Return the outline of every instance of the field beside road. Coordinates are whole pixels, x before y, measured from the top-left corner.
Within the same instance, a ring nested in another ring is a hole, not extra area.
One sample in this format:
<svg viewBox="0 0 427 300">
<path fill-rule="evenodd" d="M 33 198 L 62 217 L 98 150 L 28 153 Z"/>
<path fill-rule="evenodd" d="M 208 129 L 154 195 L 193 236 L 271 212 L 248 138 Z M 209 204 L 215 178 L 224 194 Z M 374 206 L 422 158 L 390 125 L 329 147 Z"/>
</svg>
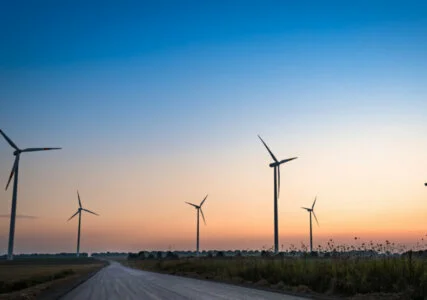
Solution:
<svg viewBox="0 0 427 300">
<path fill-rule="evenodd" d="M 12 261 L 0 261 L 0 299 L 28 299 L 43 298 L 45 295 L 47 299 L 52 296 L 67 290 L 82 278 L 97 271 L 107 264 L 105 261 L 85 257 L 77 258 L 73 257 L 55 258 L 42 258 L 37 257 L 33 258 L 18 258 Z"/>
<path fill-rule="evenodd" d="M 400 257 L 364 258 L 321 258 L 311 257 L 289 258 L 238 257 L 216 258 L 145 259 L 143 260 L 133 259 L 121 262 L 131 267 L 143 270 L 232 283 L 248 286 L 271 289 L 278 291 L 309 295 L 320 295 L 341 297 L 351 299 L 424 299 L 427 294 L 427 258 Z"/>
</svg>

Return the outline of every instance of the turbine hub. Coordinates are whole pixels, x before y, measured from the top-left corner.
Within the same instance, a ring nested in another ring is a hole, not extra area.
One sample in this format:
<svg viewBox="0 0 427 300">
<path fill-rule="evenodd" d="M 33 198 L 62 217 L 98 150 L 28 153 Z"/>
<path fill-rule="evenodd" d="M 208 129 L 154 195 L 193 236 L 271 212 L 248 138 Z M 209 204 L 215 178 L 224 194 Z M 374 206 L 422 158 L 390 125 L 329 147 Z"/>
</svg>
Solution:
<svg viewBox="0 0 427 300">
<path fill-rule="evenodd" d="M 16 156 L 20 154 L 21 152 L 21 150 L 15 150 L 13 153 L 14 156 Z"/>
</svg>

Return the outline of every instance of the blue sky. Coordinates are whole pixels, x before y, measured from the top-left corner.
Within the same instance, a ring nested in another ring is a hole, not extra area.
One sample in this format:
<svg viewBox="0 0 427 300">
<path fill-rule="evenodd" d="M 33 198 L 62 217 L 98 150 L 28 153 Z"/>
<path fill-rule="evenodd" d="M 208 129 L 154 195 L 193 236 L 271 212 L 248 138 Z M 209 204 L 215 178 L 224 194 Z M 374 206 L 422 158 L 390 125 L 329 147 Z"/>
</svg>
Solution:
<svg viewBox="0 0 427 300">
<path fill-rule="evenodd" d="M 102 179 L 97 187 L 108 190 L 117 178 L 136 168 L 141 170 L 138 175 L 152 183 L 145 187 L 155 194 L 153 187 L 161 187 L 162 176 L 144 177 L 157 172 L 172 172 L 168 180 L 180 178 L 180 170 L 199 170 L 202 164 L 206 176 L 216 178 L 212 183 L 203 183 L 201 176 L 187 174 L 179 179 L 211 190 L 224 189 L 216 180 L 228 173 L 227 164 L 236 178 L 253 173 L 239 157 L 267 159 L 255 135 L 259 133 L 285 156 L 306 155 L 299 174 L 301 183 L 310 171 L 309 158 L 332 155 L 350 160 L 354 148 L 360 147 L 364 154 L 387 152 L 385 156 L 406 155 L 418 160 L 410 166 L 419 168 L 412 174 L 421 174 L 427 146 L 421 139 L 425 136 L 427 104 L 427 3 L 422 1 L 125 1 L 120 3 L 75 1 L 25 1 L 0 4 L 0 72 L 1 128 L 21 146 L 63 146 L 63 154 L 54 154 L 54 165 L 48 169 L 70 185 L 59 183 L 56 197 L 69 193 L 73 200 L 75 189 L 84 179 L 94 185 L 100 169 L 115 179 Z M 0 146 L 0 182 L 6 182 L 12 159 L 8 145 Z M 37 160 L 25 159 L 28 169 L 41 170 L 49 166 L 50 155 L 39 155 Z M 319 166 L 318 176 L 339 179 L 340 174 Z M 44 184 L 37 177 L 23 194 L 31 195 L 31 188 Z M 228 188 L 230 194 L 247 187 L 242 183 Z M 36 207 L 29 202 L 24 213 L 31 214 Z M 145 191 L 135 186 L 136 192 L 143 195 Z M 271 178 L 262 176 L 268 187 Z M 380 167 L 371 174 L 382 175 Z M 6 204 L 0 207 L 6 212 L 10 209 Z M 360 174 L 368 171 L 360 167 Z"/>
<path fill-rule="evenodd" d="M 234 2 L 166 1 L 156 4 L 152 2 L 100 3 L 41 1 L 2 5 L 2 40 L 9 42 L 0 49 L 0 69 L 3 85 L 2 96 L 10 113 L 1 116 L 7 120 L 19 109 L 29 119 L 36 113 L 47 122 L 78 118 L 81 125 L 91 125 L 92 120 L 106 120 L 115 116 L 127 114 L 126 121 L 148 126 L 150 121 L 167 126 L 167 122 L 198 122 L 204 120 L 238 120 L 259 111 L 258 103 L 263 102 L 265 106 L 279 110 L 316 111 L 334 113 L 342 108 L 347 112 L 363 109 L 343 93 L 361 97 L 368 91 L 399 93 L 400 88 L 418 95 L 425 79 L 426 27 L 426 4 L 422 2 L 362 1 L 352 5 L 338 1 L 326 2 L 306 1 L 295 3 L 284 1 L 240 1 Z M 372 107 L 388 107 L 397 101 L 392 99 L 367 99 L 365 104 L 368 113 Z M 405 109 L 405 103 L 397 103 L 395 109 Z M 425 99 L 412 99 L 417 105 Z M 142 120 L 138 117 L 146 111 Z"/>
<path fill-rule="evenodd" d="M 46 66 L 127 59 L 140 56 L 153 57 L 169 56 L 174 53 L 187 52 L 209 48 L 220 48 L 230 45 L 242 44 L 246 46 L 271 46 L 279 41 L 283 44 L 298 41 L 297 46 L 309 46 L 314 50 L 327 44 L 328 49 L 348 41 L 377 43 L 384 45 L 395 45 L 400 42 L 421 41 L 425 31 L 425 16 L 426 4 L 422 1 L 359 1 L 353 4 L 341 1 L 325 1 L 321 3 L 314 1 L 231 1 L 163 1 L 159 3 L 140 1 L 128 1 L 118 4 L 112 1 L 98 2 L 68 1 L 59 3 L 55 1 L 28 1 L 23 3 L 3 4 L 2 13 L 2 39 L 8 41 L 8 47 L 2 47 L 2 66 L 15 67 Z M 329 44 L 330 40 L 334 40 L 334 44 Z"/>
</svg>

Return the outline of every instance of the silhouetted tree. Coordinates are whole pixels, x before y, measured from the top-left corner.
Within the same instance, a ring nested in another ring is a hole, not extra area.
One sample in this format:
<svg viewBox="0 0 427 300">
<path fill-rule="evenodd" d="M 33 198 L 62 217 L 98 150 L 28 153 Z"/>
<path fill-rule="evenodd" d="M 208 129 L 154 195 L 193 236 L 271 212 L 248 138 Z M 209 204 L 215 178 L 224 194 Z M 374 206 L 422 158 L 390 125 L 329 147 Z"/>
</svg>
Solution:
<svg viewBox="0 0 427 300">
<path fill-rule="evenodd" d="M 177 254 L 170 251 L 169 250 L 166 254 L 166 258 L 169 259 L 178 259 L 179 257 Z"/>
<path fill-rule="evenodd" d="M 137 259 L 138 258 L 138 254 L 134 253 L 128 253 L 128 255 L 127 259 Z"/>
<path fill-rule="evenodd" d="M 216 257 L 225 257 L 224 252 L 223 251 L 219 251 L 216 253 Z"/>
<path fill-rule="evenodd" d="M 146 258 L 145 251 L 141 251 L 138 253 L 138 257 L 140 260 L 144 260 Z"/>
</svg>

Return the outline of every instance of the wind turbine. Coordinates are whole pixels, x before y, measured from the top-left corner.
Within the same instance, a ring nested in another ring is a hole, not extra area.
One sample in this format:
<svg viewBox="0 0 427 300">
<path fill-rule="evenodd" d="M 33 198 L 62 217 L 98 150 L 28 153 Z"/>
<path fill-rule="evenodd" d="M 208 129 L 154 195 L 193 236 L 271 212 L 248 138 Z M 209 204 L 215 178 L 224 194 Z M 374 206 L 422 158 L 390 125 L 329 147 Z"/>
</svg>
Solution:
<svg viewBox="0 0 427 300">
<path fill-rule="evenodd" d="M 201 213 L 203 220 L 206 226 L 206 223 L 204 215 L 202 209 L 202 205 L 203 205 L 205 201 L 208 196 L 207 194 L 206 196 L 202 201 L 199 206 L 188 202 L 184 202 L 196 208 L 197 212 L 197 242 L 196 246 L 197 250 L 197 256 L 199 256 L 199 217 L 200 213 Z"/>
<path fill-rule="evenodd" d="M 311 208 L 301 207 L 301 208 L 306 210 L 308 211 L 310 216 L 309 215 L 310 223 L 310 253 L 312 253 L 313 252 L 312 247 L 313 243 L 312 236 L 312 214 L 313 214 L 316 221 L 319 226 L 319 224 L 317 218 L 314 211 L 314 207 L 317 199 L 317 197 L 316 197 L 313 203 Z"/>
<path fill-rule="evenodd" d="M 62 148 L 32 148 L 20 149 L 0 128 L 0 133 L 14 150 L 13 154 L 15 159 L 5 190 L 7 190 L 13 176 L 14 177 L 13 190 L 11 211 L 10 220 L 9 242 L 8 247 L 8 255 L 7 260 L 13 260 L 14 237 L 16 216 L 17 196 L 18 184 L 19 162 L 20 158 L 20 154 L 26 152 L 30 152 L 50 150 L 56 150 Z"/>
<path fill-rule="evenodd" d="M 278 235 L 278 205 L 277 201 L 279 196 L 280 190 L 280 165 L 284 163 L 288 162 L 297 158 L 298 157 L 295 157 L 279 161 L 277 159 L 260 136 L 258 135 L 259 138 L 266 148 L 267 150 L 270 154 L 274 161 L 274 162 L 269 164 L 270 167 L 274 168 L 274 249 L 275 253 L 278 253 L 279 246 Z"/>
<path fill-rule="evenodd" d="M 77 243 L 77 249 L 76 256 L 79 257 L 80 249 L 80 241 L 81 217 L 82 211 L 85 211 L 94 215 L 99 216 L 97 213 L 93 212 L 82 207 L 81 201 L 80 198 L 78 191 L 77 191 L 79 207 L 76 213 L 70 217 L 67 221 L 71 220 L 74 217 L 78 214 L 79 214 L 78 232 Z"/>
</svg>

